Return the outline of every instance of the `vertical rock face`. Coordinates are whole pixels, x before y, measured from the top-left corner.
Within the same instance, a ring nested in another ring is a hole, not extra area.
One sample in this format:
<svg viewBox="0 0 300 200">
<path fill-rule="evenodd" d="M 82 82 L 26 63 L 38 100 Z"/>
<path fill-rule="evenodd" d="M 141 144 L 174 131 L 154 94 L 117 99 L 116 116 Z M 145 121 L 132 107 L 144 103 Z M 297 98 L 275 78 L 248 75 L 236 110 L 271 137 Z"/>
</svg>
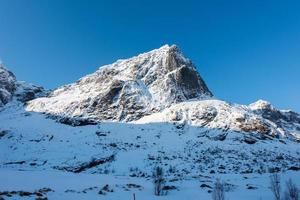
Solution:
<svg viewBox="0 0 300 200">
<path fill-rule="evenodd" d="M 113 64 L 104 66 L 94 73 L 82 78 L 75 83 L 59 88 L 53 92 L 46 98 L 40 98 L 29 102 L 27 109 L 31 111 L 43 112 L 64 118 L 75 117 L 92 119 L 98 121 L 102 120 L 123 121 L 132 121 L 161 110 L 175 103 L 186 101 L 192 99 L 199 99 L 212 97 L 212 94 L 207 87 L 205 83 L 197 72 L 192 62 L 183 56 L 178 47 L 166 45 L 158 49 L 137 56 L 126 60 L 119 60 Z"/>
<path fill-rule="evenodd" d="M 8 70 L 1 64 L 0 65 L 0 106 L 2 106 L 7 103 L 9 102 L 12 97 L 13 92 L 16 90 L 16 78 L 14 74 Z"/>
</svg>

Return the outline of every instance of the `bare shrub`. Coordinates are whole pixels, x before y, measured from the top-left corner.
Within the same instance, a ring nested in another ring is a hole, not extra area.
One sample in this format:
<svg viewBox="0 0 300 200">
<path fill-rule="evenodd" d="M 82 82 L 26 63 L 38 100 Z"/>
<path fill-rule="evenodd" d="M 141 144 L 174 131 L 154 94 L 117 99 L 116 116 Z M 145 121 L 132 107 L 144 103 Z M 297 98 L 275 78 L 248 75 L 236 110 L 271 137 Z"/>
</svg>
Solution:
<svg viewBox="0 0 300 200">
<path fill-rule="evenodd" d="M 290 180 L 286 182 L 286 189 L 285 193 L 284 200 L 299 200 L 299 190 L 295 184 L 293 183 L 291 179 L 288 179 Z"/>
<path fill-rule="evenodd" d="M 225 183 L 221 182 L 218 178 L 214 185 L 212 193 L 212 199 L 215 200 L 225 200 Z"/>
<path fill-rule="evenodd" d="M 158 166 L 154 168 L 153 176 L 154 190 L 154 194 L 157 196 L 161 196 L 165 194 L 163 188 L 165 184 L 164 172 L 162 167 L 160 167 Z"/>
<path fill-rule="evenodd" d="M 270 188 L 273 194 L 275 200 L 281 200 L 281 191 L 280 180 L 280 176 L 276 173 L 274 173 L 274 174 L 270 176 Z"/>
</svg>

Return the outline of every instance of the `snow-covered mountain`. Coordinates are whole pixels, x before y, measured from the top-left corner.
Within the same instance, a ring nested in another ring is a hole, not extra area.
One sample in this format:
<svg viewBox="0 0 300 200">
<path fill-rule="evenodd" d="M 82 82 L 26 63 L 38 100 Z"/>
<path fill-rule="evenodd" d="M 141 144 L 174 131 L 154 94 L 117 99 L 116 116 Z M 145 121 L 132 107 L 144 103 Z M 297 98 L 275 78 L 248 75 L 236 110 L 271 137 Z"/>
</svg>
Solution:
<svg viewBox="0 0 300 200">
<path fill-rule="evenodd" d="M 212 94 L 196 70 L 192 62 L 183 56 L 178 47 L 165 45 L 158 49 L 137 56 L 126 60 L 120 60 L 110 65 L 103 66 L 96 72 L 82 78 L 75 83 L 61 87 L 51 93 L 49 97 L 36 99 L 28 103 L 27 109 L 30 111 L 47 113 L 56 116 L 61 117 L 65 122 L 67 118 L 87 119 L 93 121 L 131 121 L 139 119 L 144 116 L 160 111 L 170 106 L 175 103 L 186 101 L 192 99 L 210 98 Z"/>
<path fill-rule="evenodd" d="M 153 195 L 152 176 L 154 167 L 159 166 L 163 168 L 169 194 L 163 199 L 210 199 L 214 180 L 220 178 L 225 181 L 229 199 L 235 200 L 265 199 L 271 199 L 268 182 L 269 173 L 278 172 L 287 177 L 300 178 L 300 115 L 291 111 L 277 109 L 268 102 L 261 100 L 249 105 L 240 105 L 218 100 L 210 91 L 190 60 L 184 57 L 177 46 L 165 46 L 129 59 L 119 61 L 102 67 L 94 73 L 82 78 L 75 83 L 61 87 L 48 94 L 40 87 L 17 81 L 13 74 L 1 65 L 0 70 L 0 148 L 1 152 L 0 157 L 0 180 L 7 180 L 0 183 L 0 200 L 3 195 L 17 199 L 25 194 L 35 198 L 46 197 L 53 199 L 96 199 L 103 195 L 108 199 L 116 200 L 123 199 L 132 199 L 132 193 L 136 193 L 139 199 L 152 200 L 157 198 Z"/>
<path fill-rule="evenodd" d="M 61 122 L 74 125 L 82 125 L 104 121 L 112 121 L 142 123 L 148 123 L 163 122 L 183 124 L 214 129 L 228 130 L 240 132 L 256 133 L 264 136 L 268 135 L 272 137 L 287 137 L 299 140 L 300 117 L 297 113 L 277 110 L 268 103 L 263 101 L 259 101 L 248 106 L 238 105 L 229 103 L 215 99 L 196 69 L 192 62 L 183 55 L 177 46 L 171 46 L 165 45 L 160 48 L 129 59 L 119 60 L 113 64 L 104 66 L 92 74 L 84 77 L 75 83 L 61 87 L 54 91 L 47 97 L 39 98 L 28 102 L 27 111 L 42 112 L 56 118 Z"/>
</svg>

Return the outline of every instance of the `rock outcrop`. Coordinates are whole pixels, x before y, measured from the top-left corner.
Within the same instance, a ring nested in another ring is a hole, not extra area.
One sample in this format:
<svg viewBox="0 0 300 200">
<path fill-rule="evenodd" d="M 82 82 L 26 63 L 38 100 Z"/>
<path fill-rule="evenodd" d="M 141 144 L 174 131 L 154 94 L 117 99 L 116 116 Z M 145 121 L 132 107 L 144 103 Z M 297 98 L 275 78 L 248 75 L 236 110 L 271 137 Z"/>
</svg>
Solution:
<svg viewBox="0 0 300 200">
<path fill-rule="evenodd" d="M 20 101 L 24 103 L 35 98 L 45 96 L 47 92 L 43 89 L 45 88 L 40 87 L 20 81 L 17 81 L 16 77 L 12 72 L 5 68 L 3 64 L 0 64 L 0 107 L 3 106 L 15 98 L 18 101 Z"/>
<path fill-rule="evenodd" d="M 271 105 L 269 102 L 261 100 L 249 105 L 250 109 L 256 114 L 273 123 L 278 127 L 278 130 L 289 136 L 295 137 L 296 139 L 300 141 L 300 116 L 298 113 L 288 110 L 280 110 Z"/>
</svg>

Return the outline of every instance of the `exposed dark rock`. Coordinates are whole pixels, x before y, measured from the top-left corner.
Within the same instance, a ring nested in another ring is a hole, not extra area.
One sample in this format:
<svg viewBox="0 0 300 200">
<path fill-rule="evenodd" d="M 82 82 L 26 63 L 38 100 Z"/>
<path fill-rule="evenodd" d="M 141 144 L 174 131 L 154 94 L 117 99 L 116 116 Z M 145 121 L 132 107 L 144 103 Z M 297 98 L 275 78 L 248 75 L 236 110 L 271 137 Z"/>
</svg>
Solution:
<svg viewBox="0 0 300 200">
<path fill-rule="evenodd" d="M 25 196 L 29 196 L 35 194 L 30 192 L 24 191 L 20 191 L 19 194 L 19 196 L 22 196 L 20 197 Z"/>
<path fill-rule="evenodd" d="M 38 190 L 37 190 L 33 192 L 23 191 L 6 191 L 0 192 L 0 196 L 4 196 L 11 197 L 15 195 L 17 195 L 21 197 L 25 197 L 36 196 L 36 199 L 43 200 L 47 199 L 48 198 L 43 196 L 50 192 L 54 192 L 55 191 L 49 188 L 43 188 Z"/>
<path fill-rule="evenodd" d="M 254 190 L 259 189 L 257 187 L 249 184 L 247 184 L 246 187 L 248 190 Z"/>
<path fill-rule="evenodd" d="M 98 123 L 96 122 L 92 119 L 88 119 L 76 117 L 77 118 L 65 117 L 61 118 L 56 116 L 57 117 L 51 116 L 50 117 L 59 120 L 57 121 L 63 124 L 74 126 L 79 126 L 94 125 Z"/>
<path fill-rule="evenodd" d="M 3 164 L 6 165 L 8 165 L 19 164 L 21 165 L 27 162 L 25 161 L 17 161 L 13 162 L 8 162 Z"/>
<path fill-rule="evenodd" d="M 111 187 L 107 184 L 104 186 L 103 187 L 98 193 L 98 194 L 103 195 L 104 195 L 108 192 L 114 192 L 114 190 L 110 188 Z"/>
<path fill-rule="evenodd" d="M 172 186 L 166 185 L 161 189 L 165 191 L 172 190 L 176 190 L 177 188 L 178 187 L 174 186 L 170 185 Z"/>
<path fill-rule="evenodd" d="M 300 169 L 300 167 L 298 166 L 293 166 L 289 167 L 289 170 L 295 171 L 299 171 Z"/>
<path fill-rule="evenodd" d="M 244 142 L 248 144 L 254 144 L 258 141 L 257 140 L 251 137 L 246 137 L 245 135 L 244 140 Z"/>
<path fill-rule="evenodd" d="M 115 157 L 116 156 L 112 155 L 110 156 L 105 158 L 101 158 L 99 159 L 93 158 L 91 161 L 83 163 L 77 166 L 72 166 L 62 167 L 58 166 L 54 167 L 56 169 L 70 172 L 79 173 L 95 167 L 97 166 L 105 163 L 114 161 Z"/>
<path fill-rule="evenodd" d="M 46 197 L 38 197 L 34 200 L 48 200 L 48 198 Z"/>
<path fill-rule="evenodd" d="M 284 160 L 284 159 L 283 155 L 279 155 L 275 157 L 277 158 L 275 159 L 280 160 Z"/>
<path fill-rule="evenodd" d="M 9 131 L 7 130 L 0 130 L 0 139 L 9 133 Z"/>
<path fill-rule="evenodd" d="M 104 137 L 108 135 L 109 133 L 108 132 L 96 131 L 96 135 L 100 137 Z"/>
<path fill-rule="evenodd" d="M 81 191 L 84 193 L 87 193 L 88 191 L 92 191 L 98 188 L 99 187 L 91 187 L 87 188 Z"/>
<path fill-rule="evenodd" d="M 140 185 L 130 183 L 125 185 L 129 188 L 138 188 L 138 189 L 143 187 Z"/>
<path fill-rule="evenodd" d="M 200 187 L 203 188 L 207 188 L 211 189 L 213 188 L 209 185 L 205 184 L 201 184 Z"/>
</svg>

